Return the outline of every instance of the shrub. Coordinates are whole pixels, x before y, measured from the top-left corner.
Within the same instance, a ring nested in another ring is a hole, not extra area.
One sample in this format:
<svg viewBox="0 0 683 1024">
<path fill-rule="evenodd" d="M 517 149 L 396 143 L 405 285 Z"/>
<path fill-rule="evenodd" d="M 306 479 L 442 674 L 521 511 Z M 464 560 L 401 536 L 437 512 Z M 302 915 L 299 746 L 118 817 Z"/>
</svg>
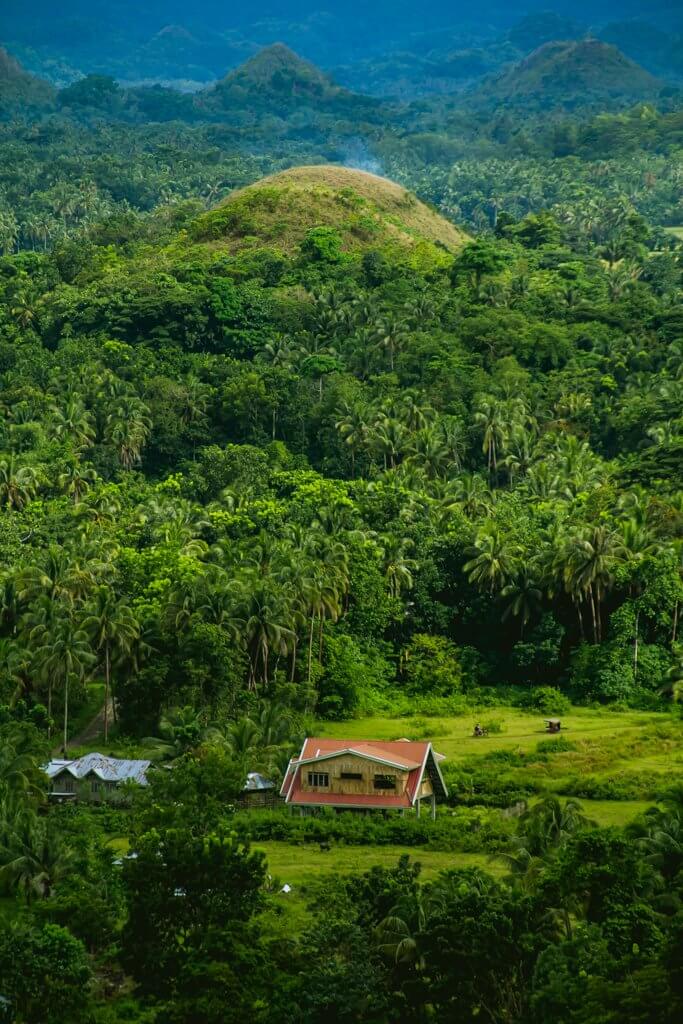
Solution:
<svg viewBox="0 0 683 1024">
<path fill-rule="evenodd" d="M 459 691 L 462 687 L 462 670 L 458 660 L 457 646 L 444 637 L 425 634 L 415 634 L 412 638 L 409 646 L 405 652 L 405 674 L 408 688 L 412 693 L 446 696 Z"/>
<path fill-rule="evenodd" d="M 577 749 L 576 744 L 562 736 L 556 738 L 539 741 L 536 746 L 536 752 L 544 754 L 553 754 L 573 751 Z"/>
<path fill-rule="evenodd" d="M 323 226 L 310 229 L 300 246 L 302 257 L 305 262 L 322 263 L 338 263 L 343 259 L 342 240 L 338 231 L 334 227 Z"/>
<path fill-rule="evenodd" d="M 524 695 L 523 706 L 531 710 L 547 715 L 557 715 L 569 713 L 571 706 L 569 699 L 555 687 L 534 687 Z"/>
<path fill-rule="evenodd" d="M 238 812 L 232 820 L 232 824 L 240 839 L 248 839 L 253 842 L 284 841 L 292 844 L 319 843 L 335 843 L 353 846 L 374 845 L 396 845 L 447 850 L 497 852 L 505 847 L 510 829 L 502 818 L 495 813 L 461 806 L 454 809 L 441 809 L 435 821 L 425 816 L 418 818 L 413 814 L 386 816 L 322 813 L 314 817 L 295 817 L 285 812 Z"/>
<path fill-rule="evenodd" d="M 331 635 L 326 639 L 324 672 L 320 681 L 319 711 L 323 716 L 333 719 L 349 718 L 365 709 L 360 706 L 368 695 L 385 689 L 389 671 L 387 663 L 381 655 L 363 650 L 356 639 L 348 635 L 340 633 Z"/>
<path fill-rule="evenodd" d="M 498 735 L 505 732 L 506 728 L 502 719 L 492 718 L 482 720 L 481 724 L 483 729 L 492 735 Z"/>
<path fill-rule="evenodd" d="M 662 778 L 647 772 L 634 772 L 602 777 L 595 776 L 573 777 L 565 782 L 557 791 L 562 794 L 585 799 L 610 800 L 635 800 L 656 799 L 662 788 Z"/>
</svg>

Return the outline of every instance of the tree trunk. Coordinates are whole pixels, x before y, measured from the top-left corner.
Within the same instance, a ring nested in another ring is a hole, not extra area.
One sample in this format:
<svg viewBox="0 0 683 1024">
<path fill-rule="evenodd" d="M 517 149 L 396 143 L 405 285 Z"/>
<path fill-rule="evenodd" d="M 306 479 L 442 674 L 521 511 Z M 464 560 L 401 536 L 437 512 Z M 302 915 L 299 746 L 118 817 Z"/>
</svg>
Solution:
<svg viewBox="0 0 683 1024">
<path fill-rule="evenodd" d="M 296 666 L 297 644 L 297 637 L 295 633 L 293 640 L 293 644 L 291 661 L 290 682 L 293 683 L 294 681 Z"/>
<path fill-rule="evenodd" d="M 105 646 L 105 688 L 104 711 L 104 720 L 103 724 L 104 728 L 104 740 L 106 745 L 108 738 L 108 710 L 110 687 L 110 655 L 109 646 L 108 642 Z"/>
<path fill-rule="evenodd" d="M 673 619 L 672 632 L 672 637 L 671 641 L 672 645 L 676 642 L 677 634 L 678 621 L 679 609 L 679 603 L 677 600 L 674 607 Z"/>
<path fill-rule="evenodd" d="M 63 743 L 63 749 L 64 757 L 66 757 L 68 734 L 68 710 L 69 688 L 69 675 L 67 671 L 65 678 L 64 709 Z"/>
<path fill-rule="evenodd" d="M 576 604 L 577 614 L 578 619 L 580 628 L 580 635 L 582 640 L 586 639 L 585 638 L 585 633 L 582 612 L 581 613 L 580 597 Z"/>
<path fill-rule="evenodd" d="M 640 609 L 636 611 L 635 624 L 634 649 L 633 660 L 633 667 L 634 683 L 637 679 L 638 667 L 639 641 L 639 637 L 638 633 L 639 629 L 639 623 Z"/>
<path fill-rule="evenodd" d="M 593 635 L 595 644 L 599 642 L 599 631 L 598 620 L 595 601 L 592 586 L 589 589 L 589 595 L 591 608 L 593 628 Z"/>
<path fill-rule="evenodd" d="M 315 615 L 312 612 L 309 633 L 308 656 L 308 682 L 310 685 L 312 670 L 312 657 L 313 635 Z"/>
<path fill-rule="evenodd" d="M 52 684 L 50 680 L 48 683 L 48 703 L 47 707 L 48 721 L 48 740 L 51 736 L 52 728 Z"/>
<path fill-rule="evenodd" d="M 324 617 L 321 612 L 320 618 L 319 635 L 319 655 L 318 660 L 320 665 L 322 665 L 323 651 L 323 639 L 324 621 Z"/>
</svg>

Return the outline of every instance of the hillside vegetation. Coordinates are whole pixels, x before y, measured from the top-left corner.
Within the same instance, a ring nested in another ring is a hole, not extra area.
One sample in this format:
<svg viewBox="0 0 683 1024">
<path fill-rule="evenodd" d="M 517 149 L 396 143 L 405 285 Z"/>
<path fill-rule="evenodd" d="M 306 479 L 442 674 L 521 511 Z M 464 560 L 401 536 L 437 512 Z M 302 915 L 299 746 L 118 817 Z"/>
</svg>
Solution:
<svg viewBox="0 0 683 1024">
<path fill-rule="evenodd" d="M 596 39 L 547 42 L 490 82 L 481 85 L 478 99 L 531 108 L 573 107 L 599 101 L 604 104 L 610 101 L 632 102 L 652 97 L 661 86 L 651 74 L 620 52 L 616 47 Z"/>
<path fill-rule="evenodd" d="M 336 166 L 308 166 L 287 170 L 234 193 L 219 207 L 199 218 L 189 232 L 194 239 L 227 241 L 231 250 L 271 244 L 291 255 L 313 229 L 338 232 L 341 251 L 349 253 L 385 246 L 411 250 L 429 243 L 454 253 L 467 241 L 467 235 L 396 183 L 362 171 Z"/>
<path fill-rule="evenodd" d="M 0 47 L 0 114 L 3 112 L 52 107 L 57 92 L 50 84 L 26 72 L 19 62 L 4 49 Z"/>
<path fill-rule="evenodd" d="M 680 96 L 595 41 L 557 42 L 558 30 L 579 39 L 584 26 L 551 14 L 484 25 L 481 11 L 446 31 L 422 35 L 413 8 L 391 8 L 391 37 L 410 45 L 406 56 L 379 55 L 383 38 L 344 17 L 243 26 L 248 13 L 216 3 L 241 29 L 176 25 L 151 45 L 153 66 L 211 77 L 211 67 L 240 67 L 200 93 L 115 80 L 111 68 L 142 68 L 158 14 L 140 4 L 129 30 L 109 39 L 123 5 L 109 5 L 98 30 L 111 50 L 84 78 L 68 64 L 88 48 L 68 45 L 54 76 L 68 84 L 39 107 L 2 108 L 0 123 L 0 1018 L 21 1024 L 678 1024 L 683 1018 L 683 640 L 683 245 L 683 114 Z M 277 787 L 306 735 L 350 740 L 426 739 L 446 758 L 437 814 L 292 814 L 283 806 L 249 807 L 244 779 L 258 771 Z M 152 761 L 145 786 L 84 780 L 72 803 L 49 791 L 46 763 L 83 752 Z M 407 101 L 390 103 L 352 94 L 272 38 L 320 39 L 327 33 L 328 59 L 369 60 L 374 84 L 402 82 Z M 5 57 L 5 80 L 17 96 L 32 83 Z M 55 51 L 39 42 L 21 51 L 33 69 Z M 507 64 L 492 92 L 463 90 Z M 25 17 L 38 41 L 42 0 Z M 545 719 L 561 718 L 562 729 L 546 735 Z"/>
</svg>

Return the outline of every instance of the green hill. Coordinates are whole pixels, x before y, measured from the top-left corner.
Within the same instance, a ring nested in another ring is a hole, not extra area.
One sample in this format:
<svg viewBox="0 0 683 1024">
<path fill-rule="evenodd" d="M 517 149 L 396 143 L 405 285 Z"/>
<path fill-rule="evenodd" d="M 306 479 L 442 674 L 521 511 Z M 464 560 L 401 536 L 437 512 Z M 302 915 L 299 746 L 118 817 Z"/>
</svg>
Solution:
<svg viewBox="0 0 683 1024">
<path fill-rule="evenodd" d="M 15 58 L 10 55 L 4 48 L 0 48 L 0 113 L 22 107 L 32 108 L 52 105 L 56 94 L 54 88 L 48 83 L 28 73 Z"/>
<path fill-rule="evenodd" d="M 559 107 L 570 108 L 599 101 L 633 101 L 649 97 L 656 93 L 659 87 L 658 81 L 644 69 L 628 58 L 615 47 L 594 39 L 549 42 L 535 50 L 520 62 L 482 85 L 471 97 L 482 102 L 524 107 L 533 109 Z"/>
<path fill-rule="evenodd" d="M 232 251 L 269 244 L 288 254 L 295 252 L 315 228 L 334 229 L 343 252 L 351 253 L 381 247 L 408 250 L 427 247 L 436 254 L 438 247 L 455 253 L 469 238 L 466 234 L 399 185 L 387 179 L 362 171 L 339 166 L 322 165 L 297 167 L 266 178 L 231 195 L 227 200 L 195 222 L 192 233 L 197 241 L 224 243 Z"/>
<path fill-rule="evenodd" d="M 313 64 L 303 59 L 282 43 L 276 43 L 261 50 L 212 87 L 197 94 L 197 105 L 208 110 L 248 110 L 271 113 L 284 116 L 300 108 L 311 107 L 350 113 L 361 108 L 371 109 L 377 105 L 375 101 L 355 94 L 337 85 Z"/>
</svg>

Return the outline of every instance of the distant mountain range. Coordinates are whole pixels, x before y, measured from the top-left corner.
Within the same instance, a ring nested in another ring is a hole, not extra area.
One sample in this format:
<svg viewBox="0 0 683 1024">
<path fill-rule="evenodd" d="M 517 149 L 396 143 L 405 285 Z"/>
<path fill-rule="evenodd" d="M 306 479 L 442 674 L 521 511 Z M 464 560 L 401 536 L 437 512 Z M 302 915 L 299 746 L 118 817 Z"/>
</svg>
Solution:
<svg viewBox="0 0 683 1024">
<path fill-rule="evenodd" d="M 683 10 L 671 0 L 623 0 L 619 3 L 553 1 L 554 10 L 521 15 L 530 6 L 526 0 L 484 0 L 474 8 L 456 0 L 420 7 L 394 0 L 365 5 L 327 1 L 320 10 L 303 0 L 260 6 L 255 13 L 213 0 L 196 0 L 194 6 L 168 0 L 149 0 L 130 18 L 130 0 L 64 0 L 57 10 L 46 0 L 35 0 L 29 10 L 17 0 L 2 0 L 0 7 L 0 38 L 28 69 L 62 87 L 89 73 L 109 75 L 126 84 L 159 83 L 190 91 L 203 88 L 277 40 L 327 71 L 335 69 L 336 80 L 357 92 L 404 98 L 462 90 L 550 41 L 586 38 L 588 34 L 614 45 L 653 74 L 668 79 L 683 78 Z"/>
<path fill-rule="evenodd" d="M 27 108 L 43 107 L 53 103 L 57 92 L 52 85 L 26 72 L 19 62 L 4 49 L 0 47 L 0 112 L 20 107 Z"/>
<path fill-rule="evenodd" d="M 636 101 L 655 96 L 663 84 L 616 48 L 597 39 L 547 42 L 510 68 L 482 83 L 468 98 L 474 105 L 521 106 L 530 109 L 560 108 L 569 109 L 595 102 L 607 104 L 613 101 Z"/>
<path fill-rule="evenodd" d="M 353 134 L 356 125 L 390 122 L 399 108 L 337 84 L 332 77 L 282 43 L 275 43 L 256 52 L 218 81 L 202 87 L 191 96 L 170 88 L 126 87 L 105 76 L 89 76 L 58 92 L 51 84 L 28 73 L 6 50 L 0 50 L 0 112 L 58 106 L 68 110 L 91 110 L 126 120 L 221 121 L 244 128 L 271 116 L 286 122 L 293 114 L 310 109 L 318 117 L 330 116 L 343 134 Z M 433 94 L 450 91 L 444 81 L 459 79 L 462 91 L 457 103 L 462 109 L 515 108 L 538 112 L 548 109 L 577 109 L 599 104 L 606 109 L 656 97 L 664 84 L 609 43 L 588 39 L 546 42 L 520 61 L 509 61 L 503 70 L 492 73 L 482 52 L 479 62 L 470 55 L 455 53 L 441 61 L 417 58 L 408 68 L 428 76 Z M 171 34 L 176 43 L 189 42 L 180 28 Z M 407 83 L 403 100 L 415 98 Z M 482 80 L 481 70 L 490 70 Z"/>
</svg>

